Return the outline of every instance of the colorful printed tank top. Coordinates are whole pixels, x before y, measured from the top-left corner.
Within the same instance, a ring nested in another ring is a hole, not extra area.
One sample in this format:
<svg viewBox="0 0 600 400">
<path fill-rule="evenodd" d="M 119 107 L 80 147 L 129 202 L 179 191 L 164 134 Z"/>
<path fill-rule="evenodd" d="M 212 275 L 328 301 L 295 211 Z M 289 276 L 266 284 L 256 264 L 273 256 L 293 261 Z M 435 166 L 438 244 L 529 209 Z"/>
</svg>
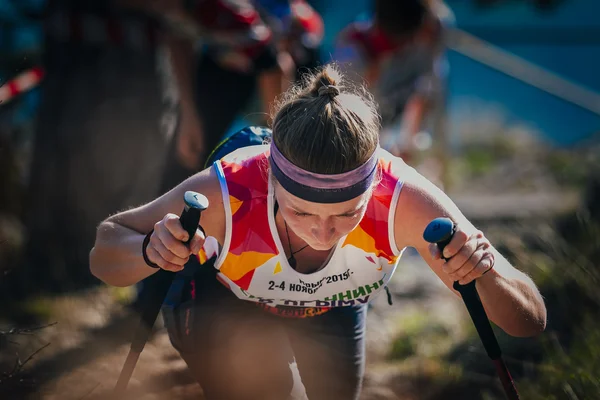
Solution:
<svg viewBox="0 0 600 400">
<path fill-rule="evenodd" d="M 217 279 L 241 299 L 255 302 L 267 310 L 283 316 L 304 317 L 321 314 L 331 308 L 365 304 L 383 289 L 393 274 L 402 253 L 395 245 L 393 226 L 395 211 L 402 184 L 392 166 L 392 156 L 382 149 L 378 166 L 381 179 L 373 194 L 363 218 L 357 227 L 341 239 L 324 267 L 316 272 L 308 274 L 299 273 L 289 265 L 275 224 L 273 187 L 268 176 L 268 145 L 247 147 L 237 150 L 214 163 L 221 186 L 226 217 L 226 235 L 223 246 L 219 249 L 216 239 L 209 237 L 199 256 L 201 262 L 216 254 Z"/>
</svg>

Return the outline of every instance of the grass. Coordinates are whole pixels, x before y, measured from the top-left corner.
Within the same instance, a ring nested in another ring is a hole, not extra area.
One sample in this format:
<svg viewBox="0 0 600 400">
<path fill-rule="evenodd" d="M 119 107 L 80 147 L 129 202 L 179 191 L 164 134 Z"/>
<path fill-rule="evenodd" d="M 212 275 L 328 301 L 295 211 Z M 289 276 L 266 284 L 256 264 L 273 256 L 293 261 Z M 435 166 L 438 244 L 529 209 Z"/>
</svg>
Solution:
<svg viewBox="0 0 600 400">
<path fill-rule="evenodd" d="M 414 356 L 430 358 L 434 358 L 448 351 L 450 344 L 453 339 L 449 328 L 439 321 L 433 320 L 423 313 L 415 313 L 403 318 L 398 321 L 400 328 L 400 334 L 393 340 L 388 356 L 390 360 L 402 360 Z"/>
<path fill-rule="evenodd" d="M 127 305 L 131 303 L 135 299 L 137 294 L 135 286 L 122 287 L 118 287 L 108 286 L 109 291 L 112 298 L 119 304 L 123 305 Z"/>
<path fill-rule="evenodd" d="M 536 338 L 528 339 L 513 338 L 495 329 L 508 366 L 516 381 L 521 398 L 531 400 L 578 400 L 598 398 L 600 391 L 600 320 L 597 316 L 600 309 L 600 205 L 600 157 L 591 150 L 563 151 L 539 149 L 531 153 L 528 165 L 533 165 L 559 188 L 582 188 L 585 193 L 583 202 L 577 211 L 556 217 L 552 220 L 519 222 L 491 222 L 498 225 L 492 230 L 484 229 L 497 248 L 516 266 L 532 277 L 544 297 L 548 311 L 548 325 L 545 333 Z M 400 321 L 400 328 L 391 345 L 388 358 L 399 365 L 395 380 L 408 380 L 410 388 L 397 386 L 394 392 L 401 398 L 416 398 L 430 400 L 461 398 L 476 400 L 500 400 L 505 398 L 492 365 L 486 355 L 470 321 L 464 321 L 463 337 L 457 339 L 439 322 L 429 320 L 426 315 L 414 314 Z M 474 177 L 484 177 L 495 171 L 499 163 L 511 162 L 518 167 L 508 170 L 520 172 L 518 159 L 529 156 L 526 150 L 507 143 L 488 143 L 469 147 L 451 167 L 466 184 Z M 513 181 L 526 182 L 529 176 L 515 177 Z M 437 349 L 424 345 L 433 342 L 441 343 Z"/>
<path fill-rule="evenodd" d="M 55 313 L 52 299 L 41 297 L 37 297 L 35 298 L 27 299 L 21 303 L 19 308 L 21 312 L 26 314 L 31 317 L 33 317 L 40 321 L 45 321 L 49 320 L 55 316 Z"/>
<path fill-rule="evenodd" d="M 552 335 L 545 336 L 542 341 L 546 356 L 542 362 L 536 366 L 536 378 L 524 381 L 521 386 L 523 398 L 535 400 L 583 399 L 594 398 L 600 393 L 600 329 L 597 319 L 588 314 L 585 320 L 575 328 L 573 335 L 570 339 L 570 345 L 564 347 L 556 336 Z"/>
</svg>

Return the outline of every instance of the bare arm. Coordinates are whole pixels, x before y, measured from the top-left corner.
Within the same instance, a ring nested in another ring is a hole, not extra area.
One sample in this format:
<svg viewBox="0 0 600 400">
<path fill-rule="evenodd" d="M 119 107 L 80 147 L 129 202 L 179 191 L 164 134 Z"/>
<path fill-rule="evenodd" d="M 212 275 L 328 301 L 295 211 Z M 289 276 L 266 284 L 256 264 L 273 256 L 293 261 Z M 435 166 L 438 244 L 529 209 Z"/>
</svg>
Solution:
<svg viewBox="0 0 600 400">
<path fill-rule="evenodd" d="M 147 204 L 110 216 L 98 226 L 95 243 L 90 253 L 90 269 L 93 275 L 108 284 L 115 286 L 129 286 L 159 271 L 146 265 L 141 253 L 144 236 L 154 228 L 154 232 L 147 252 L 149 259 L 165 269 L 175 271 L 181 268 L 191 254 L 198 252 L 205 238 L 198 230 L 188 248 L 180 242 L 187 240 L 187 235 L 179 223 L 178 218 L 184 207 L 183 196 L 186 190 L 191 190 L 204 194 L 209 200 L 209 208 L 202 213 L 201 224 L 207 235 L 215 237 L 219 243 L 223 242 L 225 223 L 223 205 L 219 183 L 212 167 L 191 177 L 167 193 Z"/>
<path fill-rule="evenodd" d="M 277 59 L 277 65 L 273 68 L 268 69 L 261 72 L 258 79 L 258 83 L 260 91 L 261 100 L 263 104 L 263 110 L 269 115 L 274 102 L 280 94 L 287 90 L 294 78 L 294 62 L 288 52 L 279 52 Z"/>
<path fill-rule="evenodd" d="M 166 40 L 171 54 L 174 72 L 176 76 L 177 85 L 180 96 L 182 111 L 187 112 L 195 112 L 193 86 L 194 81 L 193 74 L 195 61 L 193 45 L 192 41 L 188 38 L 177 35 L 172 32 L 166 32 Z"/>
<path fill-rule="evenodd" d="M 410 177 L 405 183 L 399 198 L 395 220 L 395 234 L 398 248 L 414 247 L 445 284 L 458 295 L 452 288 L 453 282 L 458 279 L 462 285 L 476 279 L 476 287 L 489 318 L 506 332 L 514 336 L 532 336 L 544 331 L 546 322 L 546 308 L 541 295 L 532 280 L 526 275 L 512 266 L 485 238 L 461 212 L 446 194 L 412 169 L 406 168 Z M 444 252 L 445 257 L 452 256 L 448 262 L 441 260 L 434 247 L 425 241 L 422 236 L 426 226 L 432 219 L 443 216 L 451 218 L 457 225 L 458 230 L 453 239 Z M 488 273 L 484 273 L 491 267 Z"/>
<path fill-rule="evenodd" d="M 179 95 L 179 101 L 181 113 L 178 133 L 176 137 L 177 143 L 177 156 L 181 163 L 186 167 L 192 170 L 199 170 L 209 149 L 205 149 L 205 139 L 202 121 L 198 113 L 194 94 L 195 84 L 194 76 L 196 65 L 196 58 L 192 40 L 169 31 L 166 35 L 166 41 L 169 51 L 175 81 Z"/>
</svg>

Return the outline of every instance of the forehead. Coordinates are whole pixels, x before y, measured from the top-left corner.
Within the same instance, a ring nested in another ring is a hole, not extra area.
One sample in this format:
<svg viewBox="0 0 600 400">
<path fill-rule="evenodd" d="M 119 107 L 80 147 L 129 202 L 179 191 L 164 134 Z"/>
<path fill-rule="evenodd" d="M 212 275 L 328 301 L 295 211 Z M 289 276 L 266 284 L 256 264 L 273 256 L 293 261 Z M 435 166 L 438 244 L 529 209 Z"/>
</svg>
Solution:
<svg viewBox="0 0 600 400">
<path fill-rule="evenodd" d="M 360 209 L 367 204 L 370 198 L 370 191 L 358 197 L 344 202 L 327 204 L 328 203 L 317 203 L 304 200 L 287 192 L 281 185 L 275 185 L 275 194 L 277 199 L 281 206 L 293 209 L 300 212 L 318 215 L 336 215 L 348 213 L 356 211 Z"/>
</svg>

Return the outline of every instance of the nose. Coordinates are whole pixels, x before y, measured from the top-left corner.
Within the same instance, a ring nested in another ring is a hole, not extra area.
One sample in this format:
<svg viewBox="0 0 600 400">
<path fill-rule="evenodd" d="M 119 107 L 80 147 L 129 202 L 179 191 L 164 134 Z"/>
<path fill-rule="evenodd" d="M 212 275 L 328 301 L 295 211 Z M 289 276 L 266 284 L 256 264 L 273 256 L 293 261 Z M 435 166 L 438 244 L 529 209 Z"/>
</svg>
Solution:
<svg viewBox="0 0 600 400">
<path fill-rule="evenodd" d="M 315 240 L 323 244 L 327 244 L 331 242 L 335 235 L 336 231 L 334 224 L 330 220 L 321 221 L 319 225 L 314 226 L 311 230 L 312 235 Z"/>
</svg>

